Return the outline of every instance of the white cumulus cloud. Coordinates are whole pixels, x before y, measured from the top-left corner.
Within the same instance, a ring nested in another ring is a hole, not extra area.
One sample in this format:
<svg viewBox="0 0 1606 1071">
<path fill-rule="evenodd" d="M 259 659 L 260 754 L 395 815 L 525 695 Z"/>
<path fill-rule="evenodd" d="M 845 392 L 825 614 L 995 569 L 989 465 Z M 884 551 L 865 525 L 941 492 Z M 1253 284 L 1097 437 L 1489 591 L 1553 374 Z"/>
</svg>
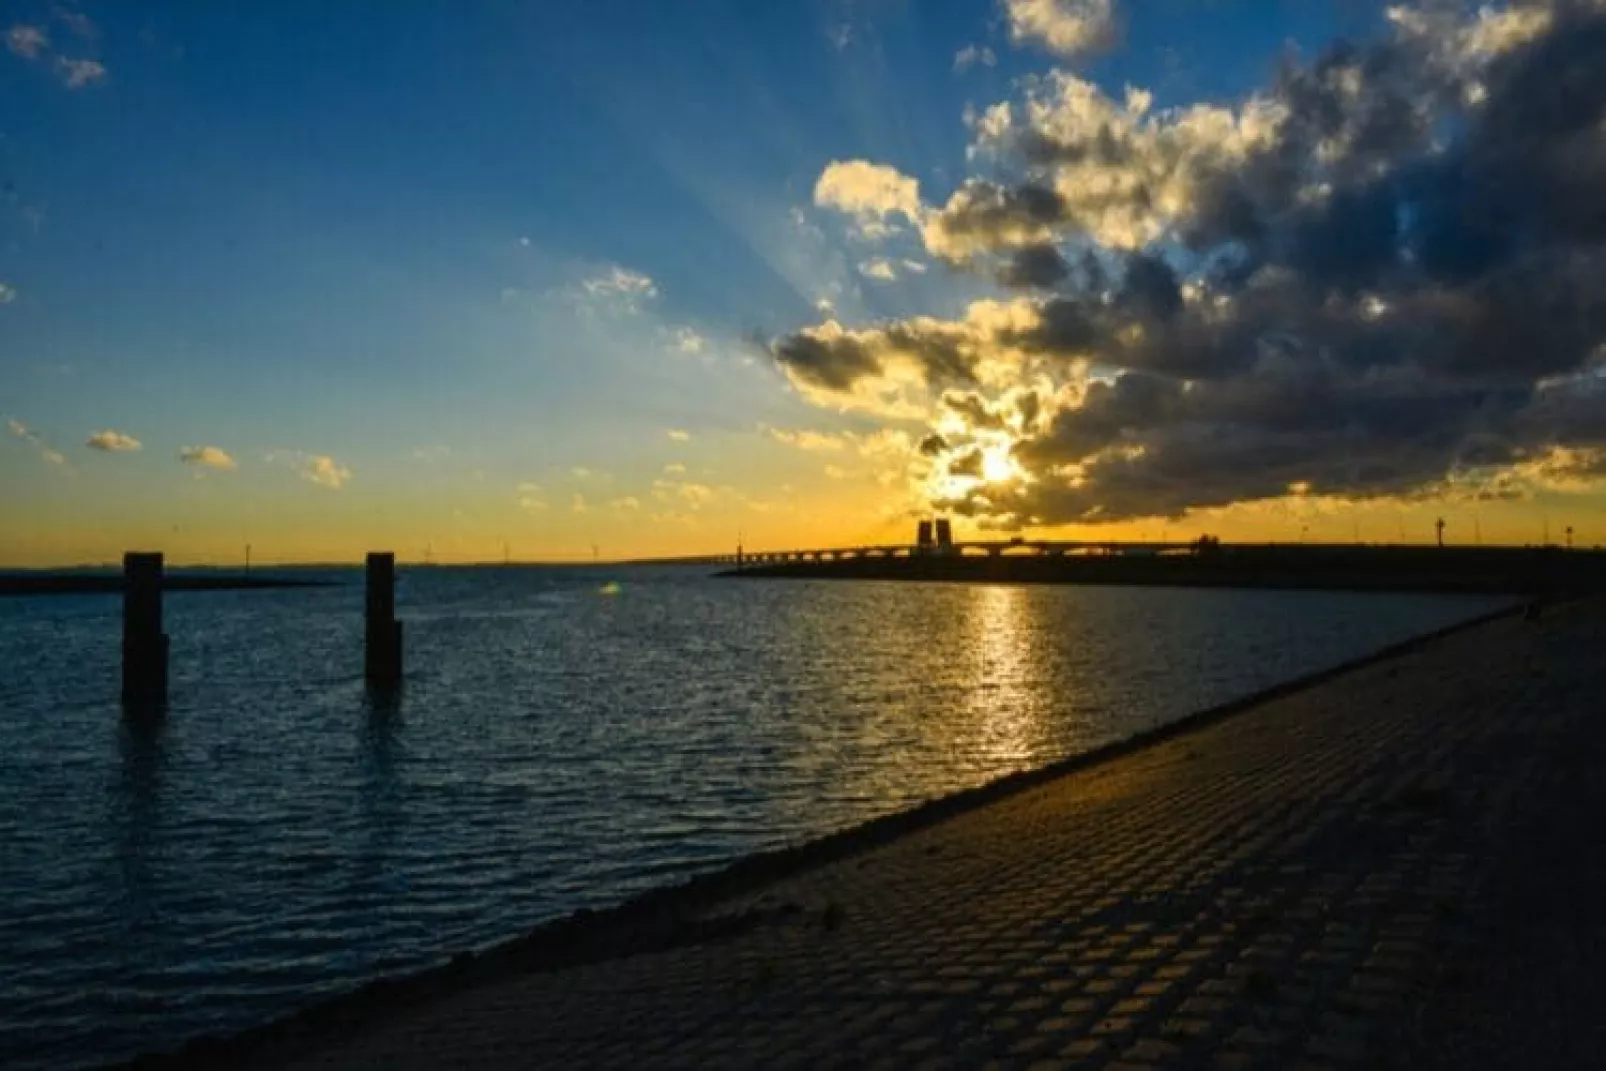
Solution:
<svg viewBox="0 0 1606 1071">
<path fill-rule="evenodd" d="M 1101 51 L 1114 44 L 1117 34 L 1116 18 L 1112 0 L 1003 0 L 1011 38 L 1016 44 L 1034 42 L 1063 57 L 1076 58 Z"/>
<path fill-rule="evenodd" d="M 918 222 L 922 213 L 918 181 L 892 167 L 863 160 L 829 162 L 816 182 L 813 199 L 816 206 L 832 208 L 852 215 L 858 224 L 861 235 L 872 238 L 885 236 L 895 229 L 894 217 L 901 216 L 911 222 Z"/>
<path fill-rule="evenodd" d="M 111 429 L 106 429 L 93 433 L 86 442 L 88 447 L 107 452 L 130 452 L 140 450 L 142 445 L 139 440 L 127 434 Z"/>
<path fill-rule="evenodd" d="M 178 456 L 182 462 L 216 470 L 231 471 L 238 467 L 236 460 L 224 450 L 215 446 L 182 446 Z"/>
<path fill-rule="evenodd" d="M 333 490 L 339 490 L 352 476 L 351 470 L 327 455 L 307 454 L 300 461 L 298 470 L 302 478 L 318 486 Z"/>
</svg>

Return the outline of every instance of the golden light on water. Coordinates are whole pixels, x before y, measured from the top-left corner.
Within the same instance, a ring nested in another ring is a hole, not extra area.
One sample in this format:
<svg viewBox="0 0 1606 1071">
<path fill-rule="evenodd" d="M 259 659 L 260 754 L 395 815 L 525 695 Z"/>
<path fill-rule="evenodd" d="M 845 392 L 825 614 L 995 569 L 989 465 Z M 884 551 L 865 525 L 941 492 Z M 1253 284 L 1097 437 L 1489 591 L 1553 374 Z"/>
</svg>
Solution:
<svg viewBox="0 0 1606 1071">
<path fill-rule="evenodd" d="M 1031 683 L 1038 655 L 1025 592 L 1017 586 L 979 585 L 969 590 L 966 608 L 967 646 L 972 654 L 973 686 L 965 691 L 969 720 L 978 736 L 976 749 L 992 769 L 1017 768 L 1027 764 L 1045 733 L 1038 710 L 1034 709 Z"/>
</svg>

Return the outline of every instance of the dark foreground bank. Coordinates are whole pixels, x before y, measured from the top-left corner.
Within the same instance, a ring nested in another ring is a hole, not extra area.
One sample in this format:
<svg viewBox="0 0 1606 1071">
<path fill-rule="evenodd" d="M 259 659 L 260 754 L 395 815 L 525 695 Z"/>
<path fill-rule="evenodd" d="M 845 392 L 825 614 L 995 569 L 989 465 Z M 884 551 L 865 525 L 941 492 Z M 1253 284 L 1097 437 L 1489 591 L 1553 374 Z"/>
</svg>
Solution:
<svg viewBox="0 0 1606 1071">
<path fill-rule="evenodd" d="M 122 574 L 85 573 L 81 574 L 0 574 L 0 596 L 22 595 L 121 594 L 125 586 Z M 337 581 L 279 578 L 265 576 L 169 574 L 164 577 L 162 586 L 165 591 L 203 591 L 302 588 L 332 586 Z"/>
<path fill-rule="evenodd" d="M 762 563 L 724 572 L 721 576 L 751 578 L 838 579 L 1259 588 L 1455 594 L 1573 595 L 1606 592 L 1606 552 L 1555 548 L 1397 547 L 1277 545 L 1261 546 L 1226 545 L 1203 553 L 1147 554 L 1042 554 L 1023 548 L 992 555 L 857 556 Z"/>
</svg>

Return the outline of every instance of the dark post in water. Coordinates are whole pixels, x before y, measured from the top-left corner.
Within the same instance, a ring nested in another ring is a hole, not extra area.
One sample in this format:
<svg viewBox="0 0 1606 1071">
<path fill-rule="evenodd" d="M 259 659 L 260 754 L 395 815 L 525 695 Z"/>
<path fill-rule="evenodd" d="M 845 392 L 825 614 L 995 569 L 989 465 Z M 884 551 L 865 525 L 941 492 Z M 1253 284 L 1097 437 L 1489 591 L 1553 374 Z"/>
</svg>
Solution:
<svg viewBox="0 0 1606 1071">
<path fill-rule="evenodd" d="M 366 561 L 366 597 L 365 678 L 371 686 L 394 689 L 400 682 L 402 675 L 402 624 L 394 619 L 395 607 L 394 585 L 395 575 L 395 558 L 392 552 L 369 552 Z"/>
<path fill-rule="evenodd" d="M 130 552 L 124 556 L 124 594 L 122 660 L 122 700 L 130 704 L 161 704 L 167 698 L 168 638 L 163 632 L 162 586 L 163 582 L 163 554 Z"/>
</svg>

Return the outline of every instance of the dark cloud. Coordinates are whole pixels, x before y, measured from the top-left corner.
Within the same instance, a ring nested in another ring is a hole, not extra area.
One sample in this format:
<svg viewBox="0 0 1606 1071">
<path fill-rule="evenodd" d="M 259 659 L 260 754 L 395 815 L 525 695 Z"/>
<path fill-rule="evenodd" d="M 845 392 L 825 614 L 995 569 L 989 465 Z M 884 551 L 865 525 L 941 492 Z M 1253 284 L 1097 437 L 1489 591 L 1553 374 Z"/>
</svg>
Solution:
<svg viewBox="0 0 1606 1071">
<path fill-rule="evenodd" d="M 1538 1 L 1519 5 L 1524 29 L 1495 10 L 1444 23 L 1445 4 L 1431 5 L 1425 31 L 1333 45 L 1307 64 L 1287 59 L 1266 91 L 1227 125 L 1219 112 L 1178 112 L 1150 120 L 1080 84 L 1035 98 L 1030 120 L 1003 129 L 991 147 L 1014 153 L 1022 182 L 969 181 L 925 229 L 955 261 L 988 257 L 1005 284 L 1052 290 L 995 339 L 1025 352 L 1032 372 L 1071 382 L 1086 358 L 1100 378 L 1028 416 L 1014 454 L 1038 479 L 977 490 L 943 506 L 993 522 L 1045 523 L 1164 515 L 1284 495 L 1292 487 L 1344 497 L 1415 496 L 1471 485 L 1476 495 L 1514 495 L 1524 478 L 1579 479 L 1606 474 L 1606 114 L 1606 4 Z M 1009 402 L 969 387 L 961 397 L 968 424 L 1002 419 Z M 969 445 L 947 443 L 947 464 L 978 465 Z M 1225 147 L 1252 117 L 1256 133 Z"/>
<path fill-rule="evenodd" d="M 927 225 L 927 245 L 931 252 L 954 261 L 964 260 L 976 249 L 1002 249 L 1039 243 L 1047 230 L 1068 220 L 1068 207 L 1063 197 L 1050 187 L 1029 181 L 1015 186 L 1007 186 L 984 180 L 968 179 Z"/>
<path fill-rule="evenodd" d="M 806 383 L 828 390 L 849 391 L 857 379 L 880 375 L 883 369 L 881 360 L 872 348 L 853 335 L 827 336 L 802 332 L 779 340 L 773 345 L 772 352 L 776 361 Z"/>
<path fill-rule="evenodd" d="M 1013 252 L 998 273 L 998 281 L 1006 287 L 1051 289 L 1066 279 L 1070 272 L 1069 266 L 1058 250 L 1052 244 L 1039 243 L 1023 247 Z"/>
<path fill-rule="evenodd" d="M 809 386 L 830 392 L 849 393 L 859 381 L 882 377 L 893 363 L 902 362 L 916 366 L 923 381 L 936 387 L 971 384 L 975 381 L 974 367 L 979 358 L 974 333 L 962 325 L 925 320 L 891 324 L 859 331 L 845 331 L 833 322 L 775 340 L 769 350 L 779 365 L 796 379 Z"/>
<path fill-rule="evenodd" d="M 1130 258 L 1126 266 L 1121 296 L 1122 304 L 1131 315 L 1141 322 L 1165 323 L 1173 319 L 1183 307 L 1176 272 L 1158 255 L 1139 254 Z"/>
</svg>

